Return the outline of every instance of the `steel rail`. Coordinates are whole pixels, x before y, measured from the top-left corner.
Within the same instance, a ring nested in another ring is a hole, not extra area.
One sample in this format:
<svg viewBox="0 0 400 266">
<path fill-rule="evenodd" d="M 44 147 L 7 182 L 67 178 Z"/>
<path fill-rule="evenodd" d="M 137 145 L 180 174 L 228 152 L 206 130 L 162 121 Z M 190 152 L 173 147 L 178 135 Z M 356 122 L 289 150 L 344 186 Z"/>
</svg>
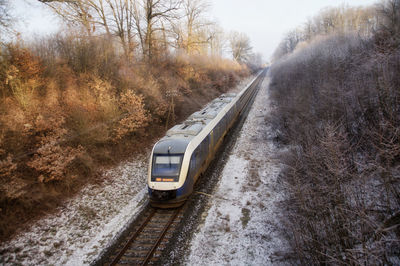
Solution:
<svg viewBox="0 0 400 266">
<path fill-rule="evenodd" d="M 150 213 L 144 221 L 132 236 L 113 260 L 110 264 L 110 266 L 113 266 L 117 264 L 121 258 L 126 252 L 133 241 L 138 237 L 145 227 L 149 222 L 152 218 L 156 212 L 156 209 L 152 208 L 151 212 Z"/>
<path fill-rule="evenodd" d="M 147 264 L 152 257 L 155 251 L 163 239 L 164 239 L 165 235 L 172 224 L 175 220 L 181 209 L 182 208 L 177 208 L 173 214 L 170 218 L 167 224 L 165 225 L 163 230 L 159 236 L 156 242 L 151 249 L 147 255 L 145 259 L 142 264 L 143 265 L 147 265 Z"/>
</svg>

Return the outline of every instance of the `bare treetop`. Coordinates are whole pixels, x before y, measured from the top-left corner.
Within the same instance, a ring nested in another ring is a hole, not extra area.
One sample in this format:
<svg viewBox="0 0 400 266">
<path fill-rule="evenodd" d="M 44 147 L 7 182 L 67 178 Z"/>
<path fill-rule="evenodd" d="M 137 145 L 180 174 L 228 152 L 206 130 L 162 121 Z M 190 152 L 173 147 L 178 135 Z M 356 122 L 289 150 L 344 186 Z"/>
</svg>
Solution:
<svg viewBox="0 0 400 266">
<path fill-rule="evenodd" d="M 252 48 L 250 44 L 250 40 L 248 36 L 246 34 L 238 32 L 232 32 L 230 35 L 229 40 L 232 56 L 237 62 L 244 63 L 249 60 L 252 54 Z"/>
</svg>

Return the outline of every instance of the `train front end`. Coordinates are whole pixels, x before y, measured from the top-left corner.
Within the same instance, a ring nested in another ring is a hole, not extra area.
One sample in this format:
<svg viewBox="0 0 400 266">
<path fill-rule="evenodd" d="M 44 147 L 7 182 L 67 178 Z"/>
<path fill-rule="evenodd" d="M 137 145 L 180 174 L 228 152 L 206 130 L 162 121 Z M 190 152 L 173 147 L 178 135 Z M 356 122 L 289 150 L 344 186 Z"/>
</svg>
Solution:
<svg viewBox="0 0 400 266">
<path fill-rule="evenodd" d="M 165 138 L 159 141 L 153 148 L 149 165 L 148 182 L 148 187 L 150 198 L 150 204 L 155 207 L 167 208 L 176 207 L 182 205 L 191 191 L 185 187 L 189 184 L 186 182 L 187 168 L 184 162 L 184 155 L 188 142 L 183 139 Z"/>
</svg>

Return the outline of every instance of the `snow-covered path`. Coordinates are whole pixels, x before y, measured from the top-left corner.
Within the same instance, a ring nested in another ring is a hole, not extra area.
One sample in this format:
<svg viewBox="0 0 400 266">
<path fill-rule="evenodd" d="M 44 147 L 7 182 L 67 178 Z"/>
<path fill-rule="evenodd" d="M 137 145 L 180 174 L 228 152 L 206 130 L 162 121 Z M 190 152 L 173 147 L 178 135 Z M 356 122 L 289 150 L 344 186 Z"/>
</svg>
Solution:
<svg viewBox="0 0 400 266">
<path fill-rule="evenodd" d="M 280 263 L 277 259 L 277 254 L 285 251 L 285 241 L 276 228 L 280 211 L 276 204 L 284 197 L 276 185 L 281 166 L 274 157 L 278 151 L 273 142 L 271 135 L 271 129 L 265 121 L 270 112 L 270 105 L 268 91 L 269 78 L 265 78 L 254 104 L 242 129 L 239 137 L 224 168 L 221 179 L 209 203 L 210 207 L 204 222 L 199 227 L 191 243 L 190 254 L 184 262 L 189 265 L 263 265 Z"/>
</svg>

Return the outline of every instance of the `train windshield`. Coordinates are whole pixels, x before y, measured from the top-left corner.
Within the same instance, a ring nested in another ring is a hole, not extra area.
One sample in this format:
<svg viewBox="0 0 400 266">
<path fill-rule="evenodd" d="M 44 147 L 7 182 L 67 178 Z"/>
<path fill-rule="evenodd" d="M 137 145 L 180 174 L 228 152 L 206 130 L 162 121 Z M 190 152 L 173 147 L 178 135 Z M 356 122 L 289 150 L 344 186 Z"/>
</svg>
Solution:
<svg viewBox="0 0 400 266">
<path fill-rule="evenodd" d="M 179 173 L 181 165 L 182 155 L 155 155 L 154 157 L 152 175 L 155 176 L 170 176 L 170 177 L 179 175 Z"/>
</svg>

